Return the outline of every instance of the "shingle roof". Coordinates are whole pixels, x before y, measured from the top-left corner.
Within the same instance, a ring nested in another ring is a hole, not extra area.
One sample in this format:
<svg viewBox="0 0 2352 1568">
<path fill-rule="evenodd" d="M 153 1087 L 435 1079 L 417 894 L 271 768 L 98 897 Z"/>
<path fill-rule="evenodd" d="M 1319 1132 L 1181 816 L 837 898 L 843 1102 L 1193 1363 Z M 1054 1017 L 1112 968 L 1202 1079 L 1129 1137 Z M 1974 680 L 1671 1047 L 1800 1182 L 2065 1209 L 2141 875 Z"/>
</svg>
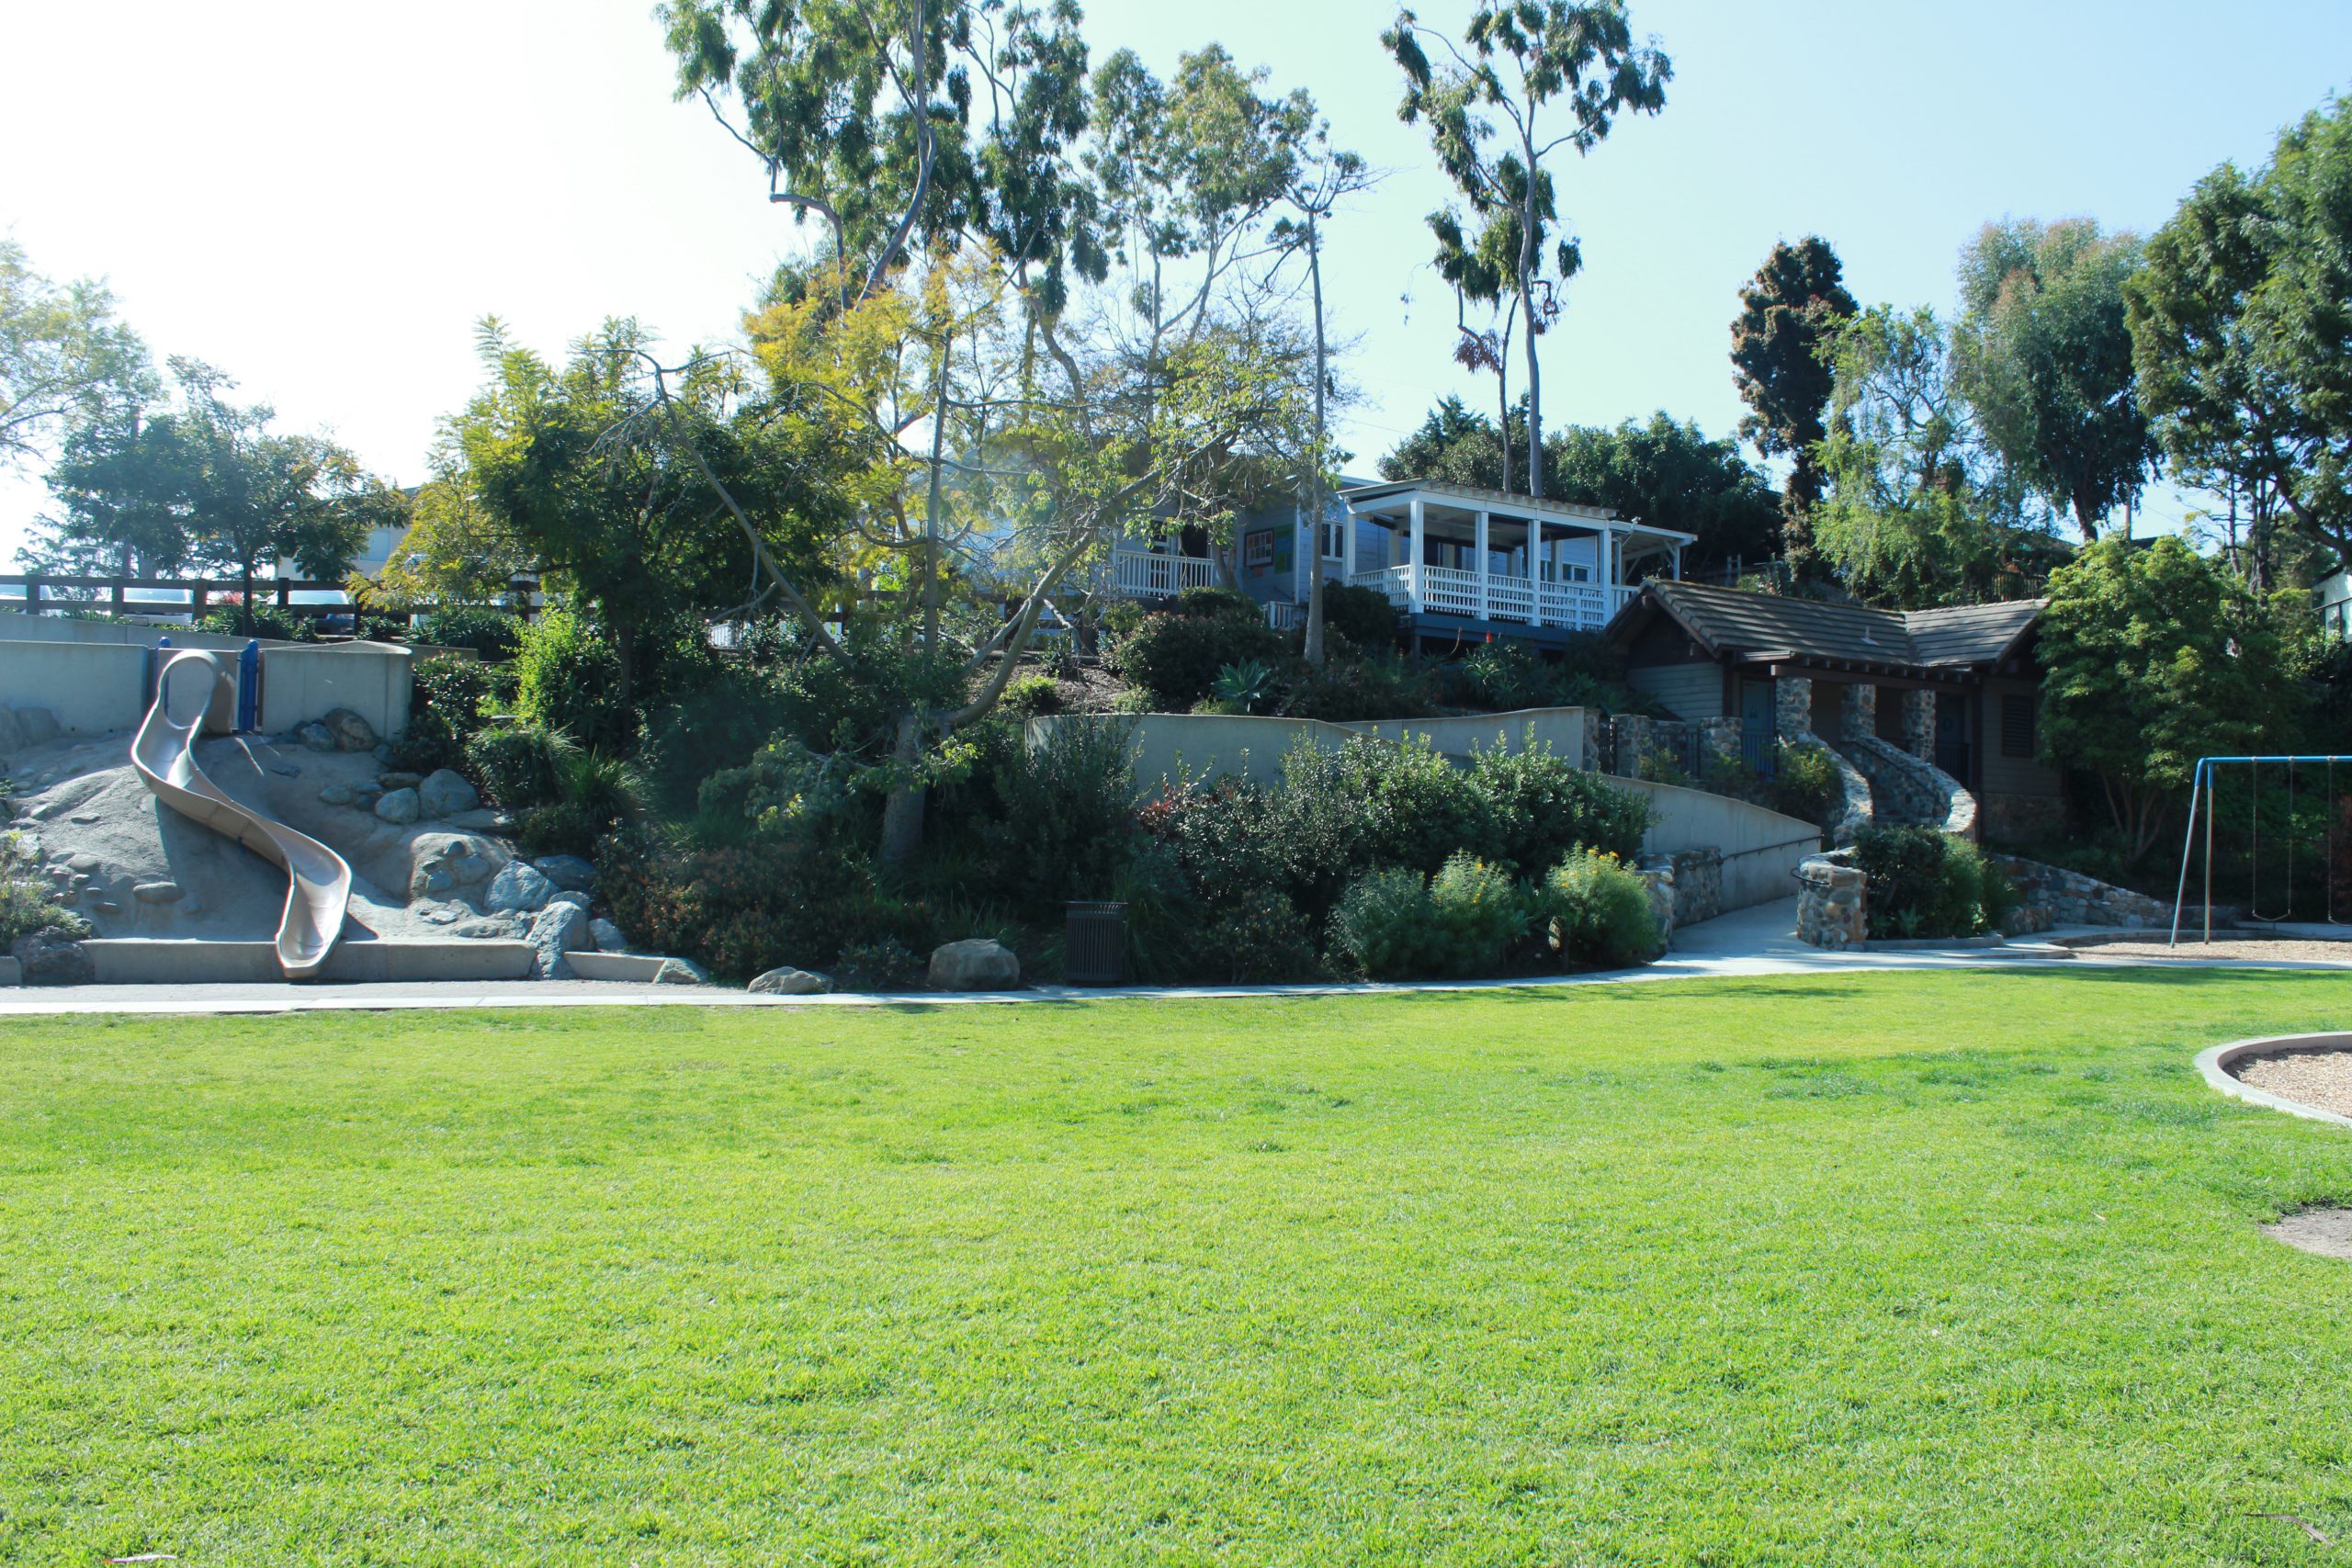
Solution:
<svg viewBox="0 0 2352 1568">
<path fill-rule="evenodd" d="M 1645 591 L 1713 651 L 1722 654 L 1804 657 L 1860 663 L 1924 667 L 1962 666 L 1996 660 L 2035 622 L 2045 602 L 2028 601 L 1913 612 L 1894 612 L 1681 581 L 1652 581 Z"/>
</svg>

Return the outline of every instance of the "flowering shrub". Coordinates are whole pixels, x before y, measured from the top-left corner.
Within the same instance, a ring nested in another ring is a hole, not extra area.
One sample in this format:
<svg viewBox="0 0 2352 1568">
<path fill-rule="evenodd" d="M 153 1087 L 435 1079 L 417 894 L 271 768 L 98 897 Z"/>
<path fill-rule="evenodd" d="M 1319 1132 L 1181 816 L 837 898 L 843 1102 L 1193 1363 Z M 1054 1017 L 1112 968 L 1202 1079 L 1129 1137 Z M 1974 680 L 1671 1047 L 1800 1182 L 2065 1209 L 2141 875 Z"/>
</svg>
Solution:
<svg viewBox="0 0 2352 1568">
<path fill-rule="evenodd" d="M 1547 874 L 1532 893 L 1532 915 L 1546 948 L 1566 963 L 1600 967 L 1617 967 L 1648 961 L 1659 948 L 1659 933 L 1645 883 L 1615 855 L 1595 851 L 1581 851 L 1568 855 Z"/>
</svg>

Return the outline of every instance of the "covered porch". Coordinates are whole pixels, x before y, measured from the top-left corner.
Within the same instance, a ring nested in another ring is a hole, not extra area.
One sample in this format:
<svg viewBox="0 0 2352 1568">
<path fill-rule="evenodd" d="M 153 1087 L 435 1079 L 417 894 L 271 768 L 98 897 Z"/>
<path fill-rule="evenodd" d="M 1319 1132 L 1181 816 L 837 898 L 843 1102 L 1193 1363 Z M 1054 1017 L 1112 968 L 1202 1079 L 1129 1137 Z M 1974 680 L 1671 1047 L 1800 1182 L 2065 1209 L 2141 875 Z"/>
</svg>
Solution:
<svg viewBox="0 0 2352 1568">
<path fill-rule="evenodd" d="M 1343 530 L 1342 580 L 1380 592 L 1409 615 L 1503 626 L 1598 632 L 1634 592 L 1628 581 L 1645 575 L 1679 576 L 1680 550 L 1694 536 L 1632 523 L 1604 509 L 1439 483 L 1396 481 L 1344 491 L 1353 524 Z"/>
</svg>

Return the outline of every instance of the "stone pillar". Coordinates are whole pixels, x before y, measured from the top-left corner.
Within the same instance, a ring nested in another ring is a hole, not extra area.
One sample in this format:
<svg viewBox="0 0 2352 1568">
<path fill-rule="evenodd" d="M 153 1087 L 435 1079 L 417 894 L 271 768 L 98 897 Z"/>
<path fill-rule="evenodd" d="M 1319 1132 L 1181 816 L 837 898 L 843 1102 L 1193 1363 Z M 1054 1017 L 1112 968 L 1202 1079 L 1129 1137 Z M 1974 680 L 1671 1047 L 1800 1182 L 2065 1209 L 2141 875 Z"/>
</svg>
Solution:
<svg viewBox="0 0 2352 1568">
<path fill-rule="evenodd" d="M 1795 874 L 1799 886 L 1797 938 L 1809 944 L 1835 951 L 1862 948 L 1867 939 L 1867 879 L 1860 868 L 1831 855 L 1802 862 Z"/>
<path fill-rule="evenodd" d="M 1876 735 L 1875 716 L 1877 686 L 1865 682 L 1850 682 L 1842 689 L 1840 712 L 1841 738 L 1849 740 L 1872 739 Z"/>
<path fill-rule="evenodd" d="M 1802 677 L 1781 676 L 1774 679 L 1774 694 L 1776 734 L 1781 739 L 1798 743 L 1811 738 L 1813 694 L 1811 679 Z"/>
<path fill-rule="evenodd" d="M 1916 757 L 1932 761 L 1935 741 L 1937 694 L 1932 689 L 1920 688 L 1902 693 L 1901 732 L 1903 748 Z"/>
<path fill-rule="evenodd" d="M 1643 750 L 1649 741 L 1652 721 L 1642 716 L 1620 714 L 1612 721 L 1613 749 L 1609 771 L 1617 776 L 1634 778 L 1640 777 Z"/>
</svg>

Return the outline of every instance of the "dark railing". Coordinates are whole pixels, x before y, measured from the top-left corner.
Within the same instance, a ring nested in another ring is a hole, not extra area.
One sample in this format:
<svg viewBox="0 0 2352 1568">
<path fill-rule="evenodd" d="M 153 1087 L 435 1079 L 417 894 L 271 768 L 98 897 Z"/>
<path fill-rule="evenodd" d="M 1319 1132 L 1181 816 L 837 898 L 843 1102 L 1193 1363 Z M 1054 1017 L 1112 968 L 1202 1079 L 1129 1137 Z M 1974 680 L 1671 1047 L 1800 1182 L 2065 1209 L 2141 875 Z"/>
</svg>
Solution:
<svg viewBox="0 0 2352 1568">
<path fill-rule="evenodd" d="M 1777 767 L 1777 739 L 1770 732 L 1744 728 L 1741 735 L 1741 757 L 1746 767 L 1759 779 L 1770 779 L 1775 775 Z"/>
<path fill-rule="evenodd" d="M 61 610 L 105 611 L 113 615 L 147 615 L 203 616 L 217 599 L 232 604 L 242 603 L 246 585 L 238 579 L 193 579 L 162 580 L 113 576 L 32 573 L 0 573 L 0 610 L 18 610 L 32 614 Z M 317 618 L 350 615 L 353 608 L 345 581 L 255 577 L 251 585 L 254 604 L 272 606 L 283 615 Z M 335 594 L 333 603 L 294 603 L 291 596 L 297 592 Z M 518 592 L 515 613 L 527 618 L 530 614 L 530 592 Z M 370 615 L 400 615 L 401 608 L 368 609 Z M 130 597 L 133 594 L 170 594 L 172 598 Z"/>
</svg>

